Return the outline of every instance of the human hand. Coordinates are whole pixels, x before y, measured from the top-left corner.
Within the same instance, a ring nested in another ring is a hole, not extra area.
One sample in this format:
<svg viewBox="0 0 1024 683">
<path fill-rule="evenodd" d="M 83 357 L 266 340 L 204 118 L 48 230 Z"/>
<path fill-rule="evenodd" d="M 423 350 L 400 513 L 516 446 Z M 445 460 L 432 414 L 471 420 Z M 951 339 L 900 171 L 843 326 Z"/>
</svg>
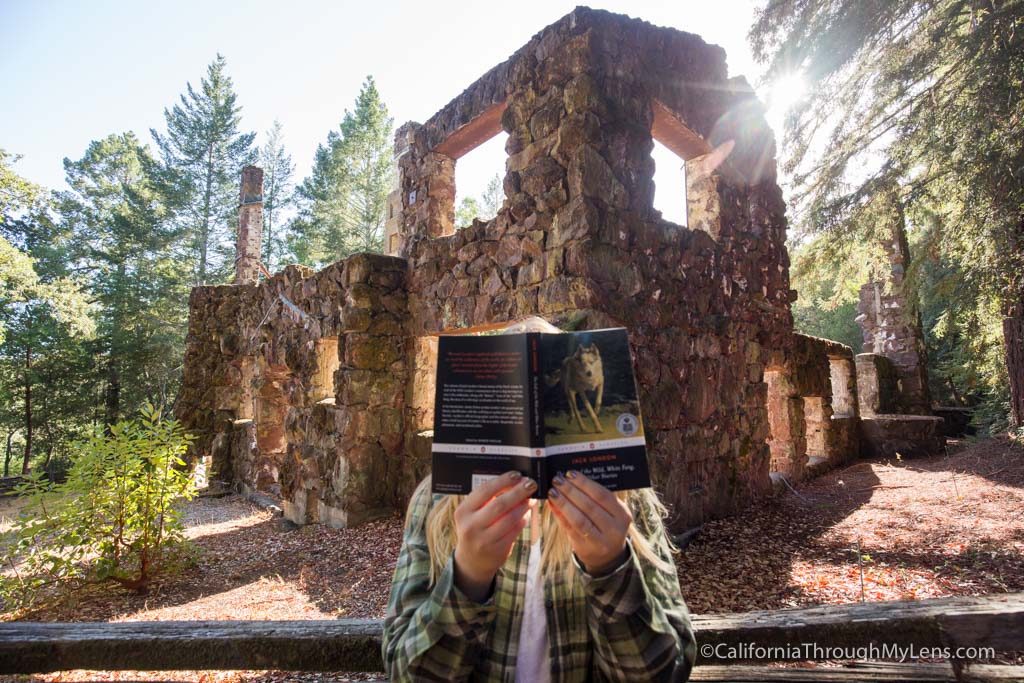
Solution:
<svg viewBox="0 0 1024 683">
<path fill-rule="evenodd" d="M 554 486 L 549 493 L 549 501 L 557 521 L 567 534 L 573 551 L 588 573 L 598 575 L 608 572 L 623 561 L 627 552 L 626 539 L 632 519 L 632 515 L 627 505 L 605 487 L 591 480 L 579 472 L 569 471 L 564 478 L 560 475 L 555 477 Z"/>
<path fill-rule="evenodd" d="M 486 598 L 498 570 L 509 557 L 514 543 L 526 523 L 530 496 L 538 485 L 531 479 L 525 478 L 516 470 L 490 480 L 472 491 L 457 508 L 454 515 L 457 541 L 454 555 L 455 583 L 467 596 L 479 602 Z"/>
</svg>

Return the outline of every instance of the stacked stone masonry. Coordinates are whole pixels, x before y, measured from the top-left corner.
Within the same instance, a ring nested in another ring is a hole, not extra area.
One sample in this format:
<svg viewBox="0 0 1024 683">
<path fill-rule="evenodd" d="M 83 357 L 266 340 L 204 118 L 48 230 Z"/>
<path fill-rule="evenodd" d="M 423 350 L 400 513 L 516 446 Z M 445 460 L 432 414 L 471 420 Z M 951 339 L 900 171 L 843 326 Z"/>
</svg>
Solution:
<svg viewBox="0 0 1024 683">
<path fill-rule="evenodd" d="M 857 319 L 863 334 L 863 352 L 885 356 L 890 362 L 898 384 L 891 396 L 894 404 L 888 413 L 931 415 L 931 407 L 927 371 L 927 358 L 916 292 L 905 285 L 906 276 L 911 260 L 906 231 L 905 220 L 898 192 L 894 186 L 884 186 L 874 198 L 879 208 L 881 244 L 889 265 L 889 271 L 884 278 L 875 278 L 861 287 L 859 299 Z"/>
<path fill-rule="evenodd" d="M 885 457 L 925 455 L 943 451 L 946 427 L 942 418 L 933 415 L 928 384 L 926 349 L 915 290 L 906 286 L 906 273 L 911 261 L 903 213 L 898 192 L 894 186 L 882 187 L 875 198 L 879 208 L 881 242 L 889 264 L 889 272 L 884 279 L 873 279 L 861 288 L 857 320 L 863 333 L 863 352 L 856 359 L 865 455 Z"/>
<path fill-rule="evenodd" d="M 768 389 L 770 433 L 771 471 L 793 479 L 804 478 L 812 466 L 817 470 L 844 463 L 859 453 L 859 421 L 856 376 L 853 353 L 850 348 L 837 342 L 793 333 L 791 344 L 781 362 L 769 366 L 764 374 Z"/>
<path fill-rule="evenodd" d="M 811 455 L 837 464 L 858 453 L 857 392 L 852 350 L 837 343 L 793 334 L 784 205 L 776 179 L 774 140 L 755 95 L 743 79 L 728 79 L 724 52 L 695 36 L 605 12 L 579 8 L 546 29 L 423 124 L 407 123 L 396 134 L 398 185 L 389 202 L 386 244 L 395 257 L 356 255 L 316 273 L 294 266 L 258 284 L 198 288 L 193 292 L 184 386 L 177 413 L 200 438 L 196 452 L 212 457 L 215 472 L 238 486 L 280 492 L 290 519 L 346 525 L 402 504 L 417 481 L 428 472 L 437 333 L 540 315 L 565 328 L 628 327 L 655 484 L 672 511 L 671 527 L 681 529 L 729 514 L 771 492 L 771 470 L 802 477 Z M 458 157 L 503 129 L 508 134 L 504 205 L 494 219 L 454 231 L 455 168 Z M 657 138 L 686 160 L 688 228 L 664 220 L 653 207 L 653 139 Z M 322 380 L 331 353 L 337 368 L 326 392 Z"/>
<path fill-rule="evenodd" d="M 269 492 L 282 497 L 286 515 L 296 523 L 325 522 L 341 527 L 394 507 L 410 486 L 396 483 L 422 474 L 404 463 L 403 421 L 406 368 L 406 262 L 388 256 L 360 254 L 315 272 L 293 265 L 257 285 L 198 287 L 192 291 L 183 389 L 177 408 L 178 415 L 199 439 L 195 451 L 210 457 L 215 475 L 242 488 Z"/>
</svg>

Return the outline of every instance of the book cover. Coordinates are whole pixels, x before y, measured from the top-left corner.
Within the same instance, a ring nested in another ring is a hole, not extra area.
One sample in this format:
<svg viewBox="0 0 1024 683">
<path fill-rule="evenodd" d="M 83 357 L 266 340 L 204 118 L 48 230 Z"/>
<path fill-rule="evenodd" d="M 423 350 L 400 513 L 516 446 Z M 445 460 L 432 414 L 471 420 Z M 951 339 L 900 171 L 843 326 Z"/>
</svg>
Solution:
<svg viewBox="0 0 1024 683">
<path fill-rule="evenodd" d="M 435 493 L 466 494 L 486 479 L 515 468 L 538 482 L 537 498 L 546 498 L 554 475 L 574 468 L 613 491 L 650 486 L 643 427 L 626 330 L 617 328 L 556 334 L 532 333 L 486 336 L 452 335 L 439 338 L 435 408 L 432 486 Z"/>
</svg>

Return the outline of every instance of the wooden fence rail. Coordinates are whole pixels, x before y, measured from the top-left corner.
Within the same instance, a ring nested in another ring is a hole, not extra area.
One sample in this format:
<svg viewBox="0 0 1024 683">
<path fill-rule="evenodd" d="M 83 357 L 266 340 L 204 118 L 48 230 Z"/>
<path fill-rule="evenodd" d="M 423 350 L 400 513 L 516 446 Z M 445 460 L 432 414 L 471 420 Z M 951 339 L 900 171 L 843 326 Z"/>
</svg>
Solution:
<svg viewBox="0 0 1024 683">
<path fill-rule="evenodd" d="M 0 673 L 33 673 L 75 669 L 104 670 L 171 670 L 268 669 L 298 671 L 383 671 L 380 649 L 382 623 L 377 620 L 337 620 L 303 621 L 200 621 L 44 623 L 20 622 L 0 623 Z M 696 680 L 774 680 L 772 671 L 763 667 L 765 661 L 791 659 L 792 647 L 804 647 L 804 660 L 833 659 L 823 648 L 881 648 L 887 646 L 930 648 L 991 648 L 999 652 L 1024 650 L 1024 593 L 991 596 L 833 606 L 693 617 L 698 642 L 703 648 Z M 856 680 L 934 680 L 953 680 L 950 666 L 932 664 L 900 669 L 889 665 L 859 670 Z M 1023 680 L 1024 667 L 988 666 L 983 680 Z M 745 663 L 734 654 L 754 646 L 768 650 L 747 658 L 758 661 L 760 666 L 735 666 Z"/>
</svg>

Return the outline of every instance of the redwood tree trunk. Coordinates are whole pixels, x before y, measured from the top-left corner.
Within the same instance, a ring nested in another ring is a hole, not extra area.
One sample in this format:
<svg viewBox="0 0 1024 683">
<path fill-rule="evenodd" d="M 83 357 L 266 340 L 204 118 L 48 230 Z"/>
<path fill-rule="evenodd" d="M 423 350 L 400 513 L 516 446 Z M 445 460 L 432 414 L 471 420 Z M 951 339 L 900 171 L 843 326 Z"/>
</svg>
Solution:
<svg viewBox="0 0 1024 683">
<path fill-rule="evenodd" d="M 3 476 L 8 478 L 10 471 L 10 464 L 12 457 L 12 440 L 16 430 L 10 429 L 7 434 L 6 441 Z"/>
<path fill-rule="evenodd" d="M 33 431 L 32 380 L 31 376 L 32 362 L 31 346 L 26 346 L 25 352 L 24 399 L 25 440 L 22 470 L 22 474 L 28 474 L 30 470 L 30 461 L 32 453 L 33 439 Z"/>
<path fill-rule="evenodd" d="M 1011 416 L 1011 424 L 1015 427 L 1024 427 L 1024 305 L 1019 301 L 1016 306 L 1012 307 L 1008 316 L 1004 318 L 1003 323 L 1006 362 L 1009 380 Z"/>
</svg>

